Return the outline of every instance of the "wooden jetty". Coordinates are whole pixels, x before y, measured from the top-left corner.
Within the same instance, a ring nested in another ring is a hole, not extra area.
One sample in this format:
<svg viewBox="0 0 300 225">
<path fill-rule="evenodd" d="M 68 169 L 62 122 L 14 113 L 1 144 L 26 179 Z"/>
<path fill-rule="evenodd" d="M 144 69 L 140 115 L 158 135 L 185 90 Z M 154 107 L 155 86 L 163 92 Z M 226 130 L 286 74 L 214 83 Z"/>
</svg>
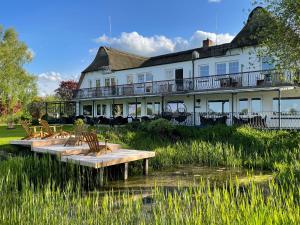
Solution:
<svg viewBox="0 0 300 225">
<path fill-rule="evenodd" d="M 55 155 L 59 157 L 62 162 L 73 163 L 83 166 L 93 168 L 99 170 L 100 176 L 100 184 L 103 184 L 104 174 L 104 168 L 116 165 L 122 165 L 124 170 L 123 176 L 124 180 L 128 180 L 128 167 L 129 163 L 134 161 L 143 160 L 143 171 L 144 175 L 148 175 L 148 160 L 153 157 L 155 157 L 155 152 L 151 151 L 142 151 L 138 150 L 122 149 L 119 144 L 106 143 L 112 151 L 108 151 L 106 154 L 98 155 L 99 156 L 94 155 L 86 154 L 89 150 L 88 144 L 84 144 L 80 146 L 63 146 L 67 139 L 46 139 L 44 140 L 24 140 L 12 141 L 11 144 L 31 147 L 31 151 L 32 151 L 36 154 L 38 153 Z M 105 143 L 99 142 L 100 146 Z"/>
</svg>

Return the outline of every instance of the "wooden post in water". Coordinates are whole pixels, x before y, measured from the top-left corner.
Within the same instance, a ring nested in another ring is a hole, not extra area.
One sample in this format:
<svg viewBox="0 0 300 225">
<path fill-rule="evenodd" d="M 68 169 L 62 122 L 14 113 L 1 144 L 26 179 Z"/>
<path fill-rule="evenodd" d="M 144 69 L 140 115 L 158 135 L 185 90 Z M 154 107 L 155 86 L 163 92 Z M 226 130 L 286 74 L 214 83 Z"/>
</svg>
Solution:
<svg viewBox="0 0 300 225">
<path fill-rule="evenodd" d="M 128 178 L 128 163 L 124 163 L 124 169 L 123 173 L 124 177 L 124 180 L 127 180 Z"/>
<path fill-rule="evenodd" d="M 148 159 L 144 159 L 143 162 L 143 173 L 146 177 L 148 174 L 148 162 L 149 160 Z"/>
<path fill-rule="evenodd" d="M 104 168 L 99 168 L 98 171 L 99 169 L 99 173 L 100 185 L 101 187 L 104 186 Z"/>
</svg>

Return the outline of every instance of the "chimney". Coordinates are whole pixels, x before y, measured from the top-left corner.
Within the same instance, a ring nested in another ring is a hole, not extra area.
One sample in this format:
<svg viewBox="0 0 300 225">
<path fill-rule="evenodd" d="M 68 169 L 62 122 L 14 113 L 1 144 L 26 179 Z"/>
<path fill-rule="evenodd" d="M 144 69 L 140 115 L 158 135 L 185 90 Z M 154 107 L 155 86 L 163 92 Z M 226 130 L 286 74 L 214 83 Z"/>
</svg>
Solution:
<svg viewBox="0 0 300 225">
<path fill-rule="evenodd" d="M 214 44 L 214 42 L 208 38 L 205 40 L 203 40 L 203 48 L 207 48 L 213 46 Z"/>
</svg>

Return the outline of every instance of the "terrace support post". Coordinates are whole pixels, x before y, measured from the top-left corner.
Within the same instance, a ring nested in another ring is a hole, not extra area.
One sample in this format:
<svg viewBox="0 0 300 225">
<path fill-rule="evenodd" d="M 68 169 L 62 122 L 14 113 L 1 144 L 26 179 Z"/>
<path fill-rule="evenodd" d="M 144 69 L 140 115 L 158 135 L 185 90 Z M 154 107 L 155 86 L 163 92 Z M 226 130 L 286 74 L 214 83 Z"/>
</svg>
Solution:
<svg viewBox="0 0 300 225">
<path fill-rule="evenodd" d="M 195 90 L 195 72 L 194 63 L 194 59 L 192 59 L 192 82 L 193 90 Z"/>
<path fill-rule="evenodd" d="M 138 114 L 137 109 L 138 109 L 137 105 L 137 101 L 138 101 L 136 97 L 135 100 L 135 118 L 137 119 L 138 118 Z"/>
<path fill-rule="evenodd" d="M 95 101 L 93 99 L 92 104 L 92 114 L 94 120 L 95 114 Z"/>
<path fill-rule="evenodd" d="M 99 175 L 99 179 L 100 179 L 99 183 L 102 188 L 104 185 L 104 168 L 100 168 L 98 169 Z"/>
<path fill-rule="evenodd" d="M 81 114 L 80 110 L 81 112 L 81 102 L 79 100 L 78 105 L 78 113 L 79 117 Z"/>
<path fill-rule="evenodd" d="M 196 100 L 196 96 L 194 93 L 193 98 L 193 125 L 196 126 L 196 106 L 195 104 Z"/>
<path fill-rule="evenodd" d="M 162 101 L 161 109 L 162 115 L 164 112 L 164 96 L 161 96 L 161 103 Z"/>
<path fill-rule="evenodd" d="M 60 123 L 62 123 L 62 118 L 61 117 L 62 111 L 61 102 L 59 102 L 59 115 Z"/>
<path fill-rule="evenodd" d="M 281 128 L 281 91 L 282 90 L 278 89 L 278 123 L 279 121 L 278 127 L 280 131 Z"/>
<path fill-rule="evenodd" d="M 233 116 L 234 112 L 234 93 L 232 93 L 231 96 L 231 124 L 233 127 L 234 124 L 233 122 L 233 118 L 234 114 Z"/>
<path fill-rule="evenodd" d="M 143 162 L 143 175 L 147 176 L 148 175 L 148 171 L 149 159 L 144 159 Z"/>
<path fill-rule="evenodd" d="M 113 100 L 112 105 L 112 110 L 111 108 L 113 118 L 115 118 L 115 114 L 114 110 L 115 100 L 113 98 L 112 102 Z"/>
<path fill-rule="evenodd" d="M 129 164 L 128 163 L 124 163 L 124 167 L 123 170 L 124 168 L 123 173 L 123 177 L 125 181 L 128 179 L 128 166 Z"/>
</svg>

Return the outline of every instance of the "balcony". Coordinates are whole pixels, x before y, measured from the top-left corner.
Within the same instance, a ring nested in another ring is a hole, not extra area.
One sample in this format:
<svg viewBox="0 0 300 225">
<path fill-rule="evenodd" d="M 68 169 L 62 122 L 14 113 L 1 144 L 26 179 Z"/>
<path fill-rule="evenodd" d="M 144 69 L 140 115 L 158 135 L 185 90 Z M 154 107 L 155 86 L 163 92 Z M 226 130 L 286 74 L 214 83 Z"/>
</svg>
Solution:
<svg viewBox="0 0 300 225">
<path fill-rule="evenodd" d="M 153 95 L 155 96 L 171 94 L 176 94 L 194 92 L 199 92 L 211 90 L 230 90 L 246 88 L 260 88 L 284 86 L 298 85 L 299 75 L 295 76 L 287 72 L 284 73 L 272 70 L 274 71 L 255 71 L 233 74 L 219 75 L 215 75 L 204 77 L 187 78 L 174 80 L 167 80 L 139 83 L 119 85 L 107 87 L 102 87 L 79 89 L 75 91 L 74 95 L 75 99 L 104 98 L 108 97 L 141 96 Z"/>
</svg>

